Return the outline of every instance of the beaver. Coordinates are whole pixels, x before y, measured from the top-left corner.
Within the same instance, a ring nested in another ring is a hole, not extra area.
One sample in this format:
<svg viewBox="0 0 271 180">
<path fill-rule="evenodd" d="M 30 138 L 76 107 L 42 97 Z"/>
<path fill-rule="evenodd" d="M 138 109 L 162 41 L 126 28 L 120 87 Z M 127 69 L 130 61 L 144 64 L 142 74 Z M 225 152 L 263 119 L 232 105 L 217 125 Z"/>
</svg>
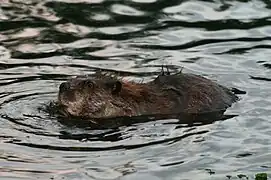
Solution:
<svg viewBox="0 0 271 180">
<path fill-rule="evenodd" d="M 71 117 L 98 118 L 108 118 L 124 116 L 126 117 L 156 114 L 190 113 L 196 114 L 201 113 L 219 111 L 224 111 L 239 99 L 230 89 L 199 75 L 180 72 L 172 74 L 168 72 L 166 74 L 163 70 L 154 80 L 148 82 L 142 83 L 126 80 L 98 73 L 90 76 L 78 76 L 60 84 L 57 103 L 61 108 L 61 112 L 64 116 Z"/>
</svg>

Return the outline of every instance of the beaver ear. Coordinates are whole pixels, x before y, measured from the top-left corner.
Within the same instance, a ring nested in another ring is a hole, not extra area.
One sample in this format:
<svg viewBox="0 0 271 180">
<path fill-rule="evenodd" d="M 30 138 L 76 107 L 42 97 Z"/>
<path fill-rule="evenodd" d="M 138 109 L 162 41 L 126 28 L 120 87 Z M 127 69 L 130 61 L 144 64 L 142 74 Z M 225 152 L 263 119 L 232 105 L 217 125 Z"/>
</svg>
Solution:
<svg viewBox="0 0 271 180">
<path fill-rule="evenodd" d="M 119 81 L 117 81 L 113 83 L 112 86 L 112 94 L 117 94 L 121 91 L 122 87 L 122 83 Z"/>
</svg>

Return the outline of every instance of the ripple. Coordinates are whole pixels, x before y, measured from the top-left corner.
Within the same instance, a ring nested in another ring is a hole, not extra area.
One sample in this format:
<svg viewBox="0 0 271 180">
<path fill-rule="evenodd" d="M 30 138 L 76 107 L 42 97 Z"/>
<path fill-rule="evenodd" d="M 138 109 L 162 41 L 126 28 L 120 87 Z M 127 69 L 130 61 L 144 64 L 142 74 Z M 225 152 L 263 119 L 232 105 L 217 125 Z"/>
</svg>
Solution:
<svg viewBox="0 0 271 180">
<path fill-rule="evenodd" d="M 141 16 L 145 14 L 145 13 L 140 11 L 128 6 L 126 6 L 119 4 L 115 4 L 111 6 L 112 12 L 113 12 L 120 15 L 135 16 Z"/>
<path fill-rule="evenodd" d="M 150 0 L 146 1 L 138 0 L 119 1 L 105 0 L 71 0 L 43 1 L 5 0 L 1 2 L 0 17 L 0 114 L 1 174 L 2 178 L 19 179 L 137 179 L 141 178 L 162 179 L 218 179 L 237 178 L 241 173 L 252 179 L 257 172 L 270 172 L 270 111 L 271 107 L 270 98 L 270 55 L 271 29 L 270 23 L 271 7 L 269 2 L 262 0 L 204 1 L 190 0 L 186 1 Z M 184 67 L 183 71 L 202 75 L 229 87 L 235 88 L 248 92 L 240 94 L 240 101 L 226 111 L 225 118 L 218 121 L 212 119 L 198 124 L 172 118 L 151 121 L 145 116 L 139 121 L 131 118 L 124 126 L 107 128 L 95 127 L 90 122 L 68 121 L 52 116 L 45 109 L 51 101 L 56 99 L 59 84 L 70 77 L 85 74 L 91 74 L 101 69 L 115 73 L 120 70 L 120 75 L 133 80 L 150 80 L 159 73 L 162 64 L 167 64 L 172 72 Z"/>
</svg>

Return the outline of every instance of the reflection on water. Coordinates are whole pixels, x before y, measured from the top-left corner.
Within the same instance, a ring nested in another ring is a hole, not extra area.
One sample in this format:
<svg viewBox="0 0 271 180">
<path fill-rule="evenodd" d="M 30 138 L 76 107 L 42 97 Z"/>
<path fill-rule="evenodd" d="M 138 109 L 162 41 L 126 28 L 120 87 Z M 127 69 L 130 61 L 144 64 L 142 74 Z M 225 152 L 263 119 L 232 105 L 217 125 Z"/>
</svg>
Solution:
<svg viewBox="0 0 271 180">
<path fill-rule="evenodd" d="M 131 179 L 228 179 L 227 176 L 237 177 L 238 174 L 245 174 L 251 178 L 258 172 L 270 172 L 271 125 L 270 120 L 271 115 L 270 86 L 271 28 L 270 24 L 271 6 L 270 1 L 260 0 L 207 1 L 129 0 L 123 1 L 101 0 L 59 0 L 55 1 L 27 0 L 2 0 L 0 6 L 0 137 L 1 148 L 0 159 L 0 176 L 4 179 Z M 62 122 L 56 117 L 52 117 L 41 108 L 56 98 L 59 84 L 72 76 L 95 73 L 99 68 L 114 72 L 121 71 L 120 75 L 135 80 L 150 80 L 159 74 L 161 64 L 167 64 L 173 72 L 184 66 L 184 71 L 203 75 L 229 87 L 233 87 L 248 92 L 240 95 L 241 100 L 226 111 L 224 120 L 216 121 L 213 117 L 200 124 L 177 120 L 176 118 L 149 121 L 145 116 L 138 120 L 128 119 L 127 125 L 108 128 L 93 128 L 89 122 Z"/>
</svg>

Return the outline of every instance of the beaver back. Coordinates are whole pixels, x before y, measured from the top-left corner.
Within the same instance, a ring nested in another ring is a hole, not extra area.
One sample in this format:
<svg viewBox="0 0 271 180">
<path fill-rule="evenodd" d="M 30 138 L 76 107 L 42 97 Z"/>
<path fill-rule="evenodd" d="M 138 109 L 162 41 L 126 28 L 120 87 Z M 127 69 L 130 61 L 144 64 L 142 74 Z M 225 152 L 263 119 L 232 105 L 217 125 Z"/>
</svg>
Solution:
<svg viewBox="0 0 271 180">
<path fill-rule="evenodd" d="M 155 85 L 163 91 L 165 95 L 169 97 L 171 101 L 175 102 L 176 106 L 175 107 L 175 111 L 183 111 L 187 113 L 191 113 L 210 112 L 224 110 L 229 107 L 230 107 L 232 103 L 238 100 L 238 97 L 227 88 L 201 76 L 192 74 L 177 73 L 179 74 L 167 75 L 160 75 L 153 81 L 149 84 Z"/>
</svg>

